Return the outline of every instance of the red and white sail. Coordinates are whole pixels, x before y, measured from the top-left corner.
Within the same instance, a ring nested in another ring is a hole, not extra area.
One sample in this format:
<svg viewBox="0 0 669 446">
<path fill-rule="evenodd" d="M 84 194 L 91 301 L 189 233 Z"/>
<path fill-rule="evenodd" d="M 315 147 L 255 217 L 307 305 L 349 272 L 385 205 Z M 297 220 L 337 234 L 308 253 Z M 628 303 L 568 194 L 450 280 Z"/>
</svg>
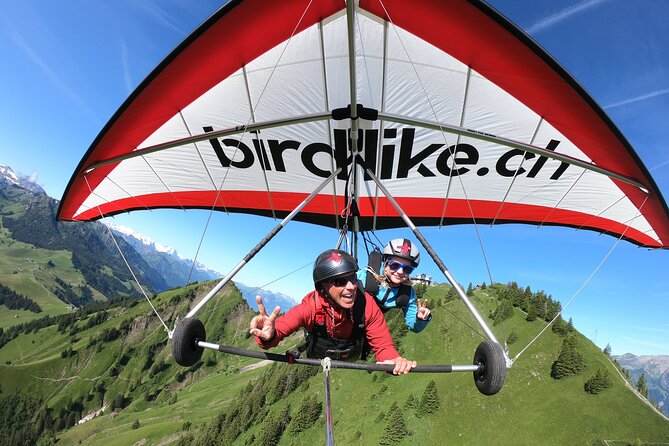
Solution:
<svg viewBox="0 0 669 446">
<path fill-rule="evenodd" d="M 193 32 L 133 93 L 98 136 L 75 171 L 60 206 L 60 220 L 92 220 L 130 210 L 164 207 L 217 209 L 284 217 L 339 166 L 344 172 L 295 218 L 334 227 L 345 205 L 349 154 L 351 119 L 333 120 L 330 113 L 356 102 L 379 112 L 378 120 L 360 120 L 357 147 L 361 158 L 417 224 L 432 225 L 477 222 L 548 224 L 590 229 L 622 237 L 644 247 L 666 247 L 669 242 L 669 218 L 666 204 L 645 167 L 615 125 L 570 75 L 525 34 L 482 1 L 393 0 L 364 0 L 356 1 L 354 27 L 349 27 L 344 0 L 284 0 L 276 2 L 246 0 L 229 3 Z M 363 228 L 401 226 L 397 213 L 368 177 L 357 175 L 358 206 Z M 356 57 L 348 54 L 351 38 Z"/>
</svg>

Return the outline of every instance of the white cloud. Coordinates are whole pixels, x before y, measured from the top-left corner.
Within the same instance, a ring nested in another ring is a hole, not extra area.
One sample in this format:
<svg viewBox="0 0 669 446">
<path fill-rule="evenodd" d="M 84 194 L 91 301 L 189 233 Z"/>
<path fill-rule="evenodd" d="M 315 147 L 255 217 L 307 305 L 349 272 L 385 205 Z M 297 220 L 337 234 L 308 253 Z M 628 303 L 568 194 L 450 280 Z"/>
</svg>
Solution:
<svg viewBox="0 0 669 446">
<path fill-rule="evenodd" d="M 654 166 L 649 168 L 650 171 L 652 171 L 663 167 L 669 165 L 669 159 L 665 161 L 658 164 Z"/>
<path fill-rule="evenodd" d="M 0 14 L 0 18 L 10 38 L 41 71 L 55 86 L 75 103 L 87 114 L 91 117 L 94 123 L 99 124 L 100 120 L 94 111 L 87 106 L 80 96 L 76 94 L 40 56 L 24 38 L 19 31 L 17 31 L 11 22 L 7 20 L 4 16 Z"/>
<path fill-rule="evenodd" d="M 669 349 L 669 343 L 665 342 L 652 342 L 644 340 L 637 339 L 624 336 L 621 336 L 621 338 L 639 345 L 656 348 L 665 350 Z"/>
<path fill-rule="evenodd" d="M 529 34 L 534 34 L 542 31 L 583 12 L 591 9 L 605 2 L 605 0 L 587 0 L 565 9 L 550 15 L 529 26 L 525 31 Z"/>
<path fill-rule="evenodd" d="M 188 30 L 179 27 L 179 21 L 168 14 L 161 6 L 160 2 L 143 1 L 135 3 L 139 8 L 152 17 L 159 23 L 181 35 L 187 34 Z"/>
<path fill-rule="evenodd" d="M 128 57 L 128 48 L 126 43 L 123 38 L 121 41 L 121 59 L 123 71 L 123 77 L 126 88 L 129 94 L 134 90 L 134 86 L 130 72 Z"/>
<path fill-rule="evenodd" d="M 642 95 L 615 103 L 607 105 L 603 108 L 608 109 L 642 101 L 662 95 L 669 94 L 669 89 L 661 89 Z"/>
</svg>

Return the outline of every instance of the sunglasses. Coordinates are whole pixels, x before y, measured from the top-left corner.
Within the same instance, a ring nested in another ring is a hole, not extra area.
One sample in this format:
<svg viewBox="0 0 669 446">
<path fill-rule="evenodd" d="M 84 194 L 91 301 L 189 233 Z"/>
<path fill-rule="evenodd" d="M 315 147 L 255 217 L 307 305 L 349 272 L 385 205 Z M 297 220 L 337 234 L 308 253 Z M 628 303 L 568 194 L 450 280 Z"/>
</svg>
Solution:
<svg viewBox="0 0 669 446">
<path fill-rule="evenodd" d="M 410 274 L 414 271 L 414 267 L 410 265 L 403 264 L 393 260 L 387 260 L 386 265 L 390 270 L 394 272 L 399 270 L 401 268 L 405 274 Z"/>
<path fill-rule="evenodd" d="M 337 287 L 341 287 L 345 286 L 350 282 L 354 284 L 358 283 L 357 282 L 357 277 L 355 273 L 353 273 L 346 276 L 332 278 L 331 281 L 332 284 Z"/>
</svg>

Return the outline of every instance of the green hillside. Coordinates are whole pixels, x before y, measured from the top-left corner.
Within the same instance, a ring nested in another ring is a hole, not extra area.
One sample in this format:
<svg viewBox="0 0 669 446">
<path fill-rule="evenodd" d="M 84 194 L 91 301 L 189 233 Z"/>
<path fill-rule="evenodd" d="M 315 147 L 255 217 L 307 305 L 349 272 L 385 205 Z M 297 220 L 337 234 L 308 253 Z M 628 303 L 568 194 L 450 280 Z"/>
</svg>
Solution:
<svg viewBox="0 0 669 446">
<path fill-rule="evenodd" d="M 323 398 L 323 376 L 318 367 L 279 365 L 248 369 L 256 360 L 206 351 L 201 362 L 187 369 L 173 363 L 165 331 L 146 303 L 127 303 L 84 315 L 70 324 L 63 321 L 17 337 L 0 349 L 0 380 L 5 409 L 16 390 L 35 399 L 21 402 L 29 419 L 22 434 L 25 440 L 37 426 L 50 426 L 40 443 L 125 445 L 132 444 L 323 444 L 325 433 L 321 410 Z M 332 405 L 337 444 L 591 444 L 669 444 L 669 422 L 637 398 L 626 386 L 605 354 L 583 336 L 575 334 L 586 366 L 582 374 L 558 380 L 551 377 L 551 367 L 560 352 L 564 338 L 549 329 L 509 370 L 504 388 L 495 396 L 482 396 L 475 387 L 471 373 L 422 374 L 394 377 L 383 373 L 337 370 L 331 371 Z M 405 333 L 396 319 L 390 322 L 403 354 L 423 364 L 438 363 L 469 364 L 482 337 L 473 328 L 472 319 L 460 301 L 445 301 L 447 287 L 439 286 L 428 290 L 435 317 L 423 334 Z M 235 287 L 229 286 L 198 315 L 206 325 L 208 341 L 256 349 L 246 333 L 252 314 Z M 512 317 L 493 327 L 500 339 L 507 339 L 512 330 L 519 338 L 510 346 L 512 358 L 546 324 L 542 320 L 526 321 L 527 313 L 515 308 Z M 202 285 L 163 293 L 155 300 L 161 315 L 171 321 L 176 314 L 184 315 L 194 296 L 202 296 L 208 287 Z M 584 391 L 584 384 L 599 369 L 608 370 L 614 385 L 595 396 Z M 497 307 L 496 290 L 475 291 L 474 301 L 485 316 Z M 78 418 L 106 406 L 101 416 L 72 427 Z M 299 341 L 294 338 L 275 350 L 280 353 Z M 405 425 L 404 438 L 397 429 Z"/>
<path fill-rule="evenodd" d="M 71 222 L 56 222 L 55 217 L 58 202 L 45 195 L 35 194 L 22 188 L 0 184 L 0 283 L 37 304 L 42 311 L 36 312 L 0 304 L 0 328 L 6 328 L 42 317 L 68 313 L 71 307 L 78 307 L 88 302 L 132 296 L 141 297 L 138 287 L 118 251 L 106 228 L 100 223 L 86 224 Z M 134 272 L 149 290 L 164 290 L 169 288 L 160 274 L 143 261 L 138 253 L 122 239 L 118 243 L 125 256 L 134 267 Z"/>
<path fill-rule="evenodd" d="M 0 283 L 33 300 L 41 307 L 42 312 L 38 313 L 22 310 L 12 310 L 0 304 L 0 327 L 6 328 L 12 325 L 23 323 L 48 315 L 52 316 L 69 312 L 69 305 L 56 297 L 53 290 L 59 287 L 54 279 L 58 277 L 75 286 L 85 284 L 84 278 L 72 265 L 70 252 L 64 251 L 55 251 L 36 248 L 31 245 L 14 240 L 9 235 L 6 229 L 0 227 Z M 102 295 L 94 291 L 96 299 L 103 299 Z M 49 267 L 49 261 L 53 263 L 55 267 Z"/>
</svg>

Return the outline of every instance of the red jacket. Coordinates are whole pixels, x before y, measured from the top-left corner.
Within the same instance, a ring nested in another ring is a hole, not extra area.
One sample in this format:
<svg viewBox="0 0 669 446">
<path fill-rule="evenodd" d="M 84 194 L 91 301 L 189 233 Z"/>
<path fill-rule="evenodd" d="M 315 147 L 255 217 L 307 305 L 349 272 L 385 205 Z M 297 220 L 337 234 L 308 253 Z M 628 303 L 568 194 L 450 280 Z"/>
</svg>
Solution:
<svg viewBox="0 0 669 446">
<path fill-rule="evenodd" d="M 256 341 L 261 348 L 267 349 L 278 345 L 283 339 L 301 328 L 311 331 L 313 330 L 316 316 L 316 305 L 314 298 L 318 299 L 326 315 L 326 326 L 329 336 L 340 339 L 346 339 L 351 336 L 353 328 L 352 314 L 350 310 L 341 308 L 328 299 L 324 298 L 322 294 L 314 291 L 304 297 L 301 303 L 292 308 L 285 314 L 277 318 L 275 322 L 275 335 L 270 341 L 263 341 L 260 337 L 255 337 Z M 365 325 L 366 337 L 375 355 L 377 361 L 383 361 L 396 358 L 400 356 L 395 348 L 383 315 L 371 295 L 365 293 L 366 302 L 365 309 Z"/>
</svg>

